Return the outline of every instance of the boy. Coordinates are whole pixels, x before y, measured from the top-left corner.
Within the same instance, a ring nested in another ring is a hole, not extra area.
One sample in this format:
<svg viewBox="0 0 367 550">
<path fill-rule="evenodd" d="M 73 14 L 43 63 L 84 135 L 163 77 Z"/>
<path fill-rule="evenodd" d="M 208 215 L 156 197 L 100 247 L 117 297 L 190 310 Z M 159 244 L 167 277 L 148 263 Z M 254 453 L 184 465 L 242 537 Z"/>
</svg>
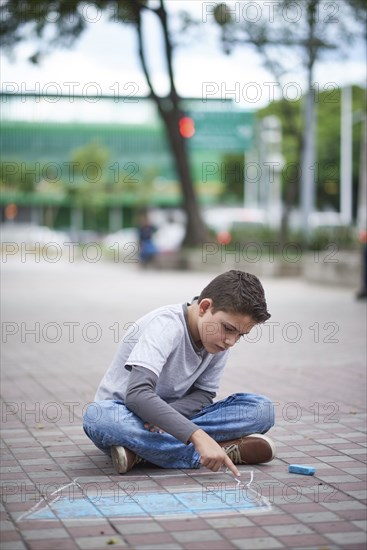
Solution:
<svg viewBox="0 0 367 550">
<path fill-rule="evenodd" d="M 136 464 L 144 460 L 164 468 L 199 468 L 201 464 L 215 472 L 225 465 L 236 476 L 241 475 L 234 464 L 255 464 L 271 461 L 276 453 L 274 443 L 264 435 L 274 424 L 273 405 L 265 396 L 239 393 L 213 404 L 221 375 L 227 361 L 228 349 L 256 325 L 269 319 L 263 288 L 256 276 L 237 270 L 232 270 L 215 277 L 190 304 L 180 304 L 161 307 L 139 319 L 131 328 L 121 342 L 111 365 L 103 377 L 93 403 L 88 407 L 84 419 L 84 430 L 97 447 L 111 456 L 116 471 L 121 474 L 126 473 Z"/>
</svg>

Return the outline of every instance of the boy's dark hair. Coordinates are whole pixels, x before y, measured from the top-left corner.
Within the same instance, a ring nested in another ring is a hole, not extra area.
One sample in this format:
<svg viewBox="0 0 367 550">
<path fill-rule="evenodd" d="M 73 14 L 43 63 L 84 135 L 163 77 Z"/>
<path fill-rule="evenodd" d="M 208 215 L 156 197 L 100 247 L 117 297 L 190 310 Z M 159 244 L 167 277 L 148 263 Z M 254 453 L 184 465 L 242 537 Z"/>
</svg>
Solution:
<svg viewBox="0 0 367 550">
<path fill-rule="evenodd" d="M 251 316 L 253 320 L 261 324 L 271 317 L 268 311 L 263 287 L 258 278 L 252 274 L 237 270 L 231 270 L 214 278 L 202 291 L 198 299 L 198 302 L 205 298 L 210 298 L 213 302 L 213 313 L 219 310 L 230 312 L 238 313 Z"/>
</svg>

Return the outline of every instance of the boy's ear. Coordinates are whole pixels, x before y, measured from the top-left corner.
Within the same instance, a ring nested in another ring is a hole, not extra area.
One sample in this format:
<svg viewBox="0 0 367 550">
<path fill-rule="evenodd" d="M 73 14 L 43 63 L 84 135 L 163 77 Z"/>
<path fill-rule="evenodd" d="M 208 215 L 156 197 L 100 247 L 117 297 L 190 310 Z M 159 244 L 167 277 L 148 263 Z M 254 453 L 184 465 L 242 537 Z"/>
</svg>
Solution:
<svg viewBox="0 0 367 550">
<path fill-rule="evenodd" d="M 208 298 L 203 298 L 199 304 L 199 315 L 203 315 L 212 305 L 213 304 L 212 299 Z"/>
</svg>

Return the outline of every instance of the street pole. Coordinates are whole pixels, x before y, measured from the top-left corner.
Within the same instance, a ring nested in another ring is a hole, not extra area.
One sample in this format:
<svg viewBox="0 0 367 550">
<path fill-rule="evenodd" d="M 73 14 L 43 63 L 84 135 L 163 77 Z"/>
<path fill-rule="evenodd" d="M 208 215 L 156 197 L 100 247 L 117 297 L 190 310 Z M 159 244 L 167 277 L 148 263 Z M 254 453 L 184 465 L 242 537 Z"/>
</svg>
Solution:
<svg viewBox="0 0 367 550">
<path fill-rule="evenodd" d="M 268 190 L 266 208 L 269 225 L 274 228 L 279 229 L 281 221 L 282 210 L 281 191 L 281 173 L 284 165 L 284 161 L 281 150 L 282 148 L 282 132 L 280 119 L 275 116 L 266 116 L 262 122 L 262 134 L 261 139 L 265 149 L 264 167 L 264 172 Z"/>
<path fill-rule="evenodd" d="M 302 225 L 305 238 L 308 240 L 310 235 L 310 214 L 314 211 L 315 199 L 315 186 L 317 179 L 317 172 L 315 161 L 315 108 L 312 84 L 312 78 L 310 73 L 308 93 L 305 98 L 304 119 L 304 138 L 302 160 L 301 191 L 301 203 Z"/>
<path fill-rule="evenodd" d="M 345 86 L 341 91 L 341 152 L 340 156 L 341 160 L 340 173 L 340 212 L 342 223 L 349 226 L 352 222 L 352 90 L 351 86 Z"/>
</svg>

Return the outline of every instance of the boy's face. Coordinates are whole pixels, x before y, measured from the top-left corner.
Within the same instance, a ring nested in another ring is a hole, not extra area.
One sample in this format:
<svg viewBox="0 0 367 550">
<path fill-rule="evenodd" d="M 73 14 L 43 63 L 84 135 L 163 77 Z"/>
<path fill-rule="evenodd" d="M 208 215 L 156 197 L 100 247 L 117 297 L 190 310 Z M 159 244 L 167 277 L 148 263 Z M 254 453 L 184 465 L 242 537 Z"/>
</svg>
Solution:
<svg viewBox="0 0 367 550">
<path fill-rule="evenodd" d="M 225 350 L 232 346 L 244 335 L 249 333 L 256 323 L 250 316 L 232 312 L 227 312 L 219 310 L 212 314 L 212 299 L 203 299 L 199 305 L 198 328 L 201 341 L 205 349 L 210 353 L 215 354 Z"/>
</svg>

